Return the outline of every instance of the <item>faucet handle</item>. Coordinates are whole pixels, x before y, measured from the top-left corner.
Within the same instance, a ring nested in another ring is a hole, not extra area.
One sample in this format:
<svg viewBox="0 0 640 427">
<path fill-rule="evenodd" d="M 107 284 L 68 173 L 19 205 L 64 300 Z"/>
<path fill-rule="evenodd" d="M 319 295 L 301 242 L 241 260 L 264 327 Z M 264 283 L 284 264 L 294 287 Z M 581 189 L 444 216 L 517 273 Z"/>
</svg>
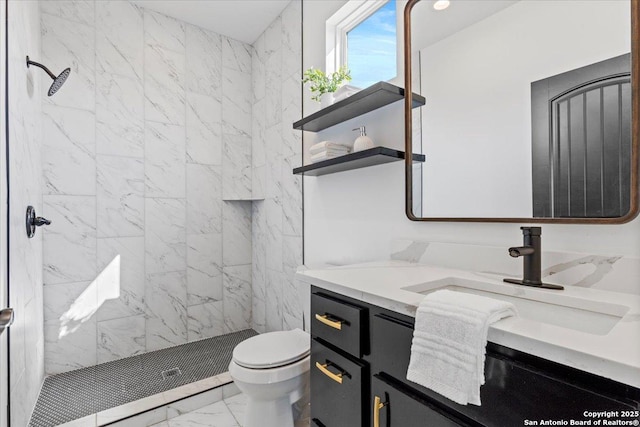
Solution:
<svg viewBox="0 0 640 427">
<path fill-rule="evenodd" d="M 537 236 L 541 236 L 541 232 L 542 228 L 541 227 L 525 226 L 521 226 L 520 228 L 525 236 L 528 235 Z"/>
</svg>

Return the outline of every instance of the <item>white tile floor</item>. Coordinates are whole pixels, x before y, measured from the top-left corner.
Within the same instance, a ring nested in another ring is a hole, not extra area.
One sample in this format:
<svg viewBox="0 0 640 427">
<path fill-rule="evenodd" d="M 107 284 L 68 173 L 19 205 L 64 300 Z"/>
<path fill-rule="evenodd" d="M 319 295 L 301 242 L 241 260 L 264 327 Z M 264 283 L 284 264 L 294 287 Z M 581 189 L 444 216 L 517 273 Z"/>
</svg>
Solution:
<svg viewBox="0 0 640 427">
<path fill-rule="evenodd" d="M 242 427 L 242 423 L 244 419 L 244 409 L 246 405 L 246 398 L 244 394 L 238 394 L 236 395 L 194 411 L 179 416 L 150 427 Z"/>
<path fill-rule="evenodd" d="M 247 401 L 244 394 L 238 394 L 236 395 L 194 411 L 187 413 L 152 426 L 150 427 L 243 427 L 244 417 L 244 412 Z M 295 427 L 308 427 L 309 423 L 308 419 L 305 421 L 298 421 Z"/>
</svg>

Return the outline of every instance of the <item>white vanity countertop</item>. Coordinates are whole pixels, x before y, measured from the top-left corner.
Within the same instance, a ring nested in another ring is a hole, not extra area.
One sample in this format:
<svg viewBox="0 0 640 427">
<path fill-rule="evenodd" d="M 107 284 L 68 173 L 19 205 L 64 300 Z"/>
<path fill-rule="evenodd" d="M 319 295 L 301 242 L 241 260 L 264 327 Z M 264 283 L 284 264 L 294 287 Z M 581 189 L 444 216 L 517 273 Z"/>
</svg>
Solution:
<svg viewBox="0 0 640 427">
<path fill-rule="evenodd" d="M 571 298 L 574 302 L 579 299 L 580 309 L 589 311 L 605 305 L 630 307 L 628 311 L 606 334 L 600 335 L 515 317 L 503 319 L 490 327 L 488 337 L 489 341 L 559 363 L 640 388 L 640 296 L 572 286 L 566 286 L 563 291 L 541 289 L 503 283 L 501 279 L 495 275 L 434 267 L 401 261 L 385 261 L 347 266 L 301 270 L 296 273 L 296 279 L 304 284 L 313 285 L 357 299 L 400 313 L 414 316 L 417 307 L 424 296 L 401 288 L 453 277 L 468 281 L 482 282 L 489 288 L 511 289 L 514 296 L 526 299 L 527 295 L 535 295 L 535 299 L 545 299 L 547 303 L 561 303 L 563 299 Z"/>
</svg>

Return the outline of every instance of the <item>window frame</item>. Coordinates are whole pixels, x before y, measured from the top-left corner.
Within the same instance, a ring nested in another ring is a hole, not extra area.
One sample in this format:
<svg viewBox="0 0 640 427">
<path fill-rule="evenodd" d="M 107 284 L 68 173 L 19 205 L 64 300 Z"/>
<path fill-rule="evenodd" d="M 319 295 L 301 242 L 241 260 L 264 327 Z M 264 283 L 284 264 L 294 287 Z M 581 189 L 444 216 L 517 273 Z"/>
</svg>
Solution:
<svg viewBox="0 0 640 427">
<path fill-rule="evenodd" d="M 347 33 L 356 27 L 392 0 L 350 0 L 326 21 L 326 53 L 325 70 L 327 74 L 337 71 L 342 66 L 348 64 L 348 50 Z M 402 46 L 398 43 L 402 40 L 399 36 L 398 13 L 397 13 L 396 24 L 396 37 L 397 41 L 396 54 L 396 75 L 388 81 L 396 80 L 401 74 L 400 64 L 398 60 L 398 50 Z M 401 0 L 396 0 L 396 5 L 397 12 L 400 9 Z"/>
</svg>

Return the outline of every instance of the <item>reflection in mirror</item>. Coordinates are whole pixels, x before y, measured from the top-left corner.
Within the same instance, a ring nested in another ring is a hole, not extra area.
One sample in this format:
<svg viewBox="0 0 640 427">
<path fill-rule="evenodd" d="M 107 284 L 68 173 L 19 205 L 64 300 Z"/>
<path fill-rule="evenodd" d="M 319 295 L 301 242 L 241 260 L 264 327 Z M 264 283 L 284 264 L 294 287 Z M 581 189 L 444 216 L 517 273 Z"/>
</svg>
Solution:
<svg viewBox="0 0 640 427">
<path fill-rule="evenodd" d="M 448 8 L 436 11 L 433 0 L 416 3 L 413 9 L 411 38 L 413 90 L 425 96 L 427 102 L 420 112 L 419 128 L 422 136 L 417 138 L 414 125 L 414 152 L 423 152 L 427 159 L 423 169 L 421 198 L 414 197 L 414 205 L 421 204 L 421 217 L 462 218 L 612 218 L 625 216 L 631 210 L 632 178 L 631 51 L 631 6 L 628 0 L 489 1 L 453 0 Z"/>
</svg>

